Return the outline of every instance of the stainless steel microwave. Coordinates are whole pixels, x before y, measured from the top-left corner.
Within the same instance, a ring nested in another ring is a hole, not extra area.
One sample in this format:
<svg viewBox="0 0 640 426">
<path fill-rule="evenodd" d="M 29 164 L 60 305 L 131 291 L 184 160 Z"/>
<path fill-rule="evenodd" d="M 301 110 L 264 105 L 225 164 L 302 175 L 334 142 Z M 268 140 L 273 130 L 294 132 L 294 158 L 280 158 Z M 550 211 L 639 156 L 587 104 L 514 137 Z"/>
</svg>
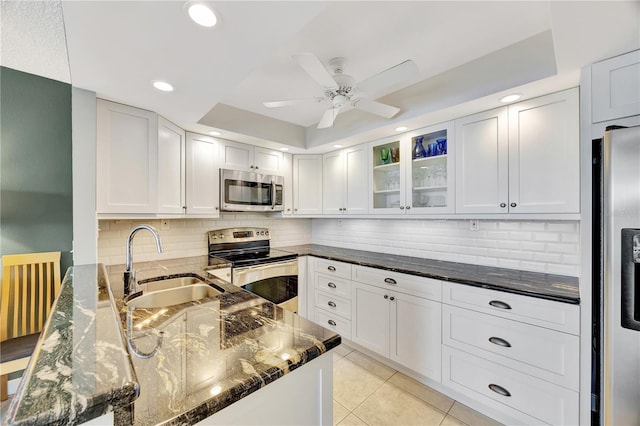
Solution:
<svg viewBox="0 0 640 426">
<path fill-rule="evenodd" d="M 224 169 L 220 169 L 220 185 L 221 211 L 257 211 L 262 212 L 283 211 L 283 195 L 284 177 L 277 175 L 268 175 L 252 172 Z"/>
</svg>

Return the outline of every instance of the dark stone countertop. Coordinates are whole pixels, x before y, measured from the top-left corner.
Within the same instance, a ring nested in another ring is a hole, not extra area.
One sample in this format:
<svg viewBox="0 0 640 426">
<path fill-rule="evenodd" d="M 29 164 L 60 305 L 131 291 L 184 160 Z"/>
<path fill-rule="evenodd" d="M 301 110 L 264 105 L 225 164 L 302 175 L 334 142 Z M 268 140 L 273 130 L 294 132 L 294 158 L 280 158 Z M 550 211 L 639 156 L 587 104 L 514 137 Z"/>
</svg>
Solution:
<svg viewBox="0 0 640 426">
<path fill-rule="evenodd" d="M 105 268 L 101 266 L 75 267 L 71 276 L 66 278 L 53 314 L 65 321 L 51 321 L 45 329 L 43 343 L 38 349 L 5 419 L 5 424 L 77 424 L 114 410 L 115 425 L 194 424 L 276 380 L 340 344 L 340 336 L 239 288 L 207 275 L 205 271 L 212 268 L 206 256 L 134 264 L 138 279 L 187 273 L 203 276 L 225 292 L 213 298 L 156 309 L 135 309 L 129 312 L 123 304 L 121 279 L 122 265 Z M 127 343 L 129 336 L 140 353 L 149 353 L 161 342 L 157 352 L 147 359 L 128 354 Z M 78 286 L 84 289 L 94 305 L 85 305 L 70 297 Z M 131 335 L 122 330 L 128 315 L 131 320 Z M 92 319 L 90 325 L 78 324 L 85 316 Z M 105 271 L 113 284 L 108 292 Z M 87 270 L 80 281 L 77 273 Z"/>
<path fill-rule="evenodd" d="M 286 251 L 294 252 L 301 256 L 308 255 L 365 266 L 414 275 L 507 292 L 572 304 L 580 304 L 579 281 L 577 277 L 564 276 L 477 265 L 427 259 L 318 245 L 310 244 L 306 245 L 278 247 Z"/>
</svg>

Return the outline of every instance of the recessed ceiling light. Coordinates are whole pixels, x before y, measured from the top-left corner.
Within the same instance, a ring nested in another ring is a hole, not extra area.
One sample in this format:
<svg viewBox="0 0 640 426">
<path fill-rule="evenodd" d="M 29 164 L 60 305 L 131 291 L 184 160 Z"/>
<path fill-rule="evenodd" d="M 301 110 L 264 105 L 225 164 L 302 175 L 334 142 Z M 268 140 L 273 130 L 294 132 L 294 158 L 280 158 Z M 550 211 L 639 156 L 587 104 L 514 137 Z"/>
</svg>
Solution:
<svg viewBox="0 0 640 426">
<path fill-rule="evenodd" d="M 220 136 L 221 134 L 221 132 L 217 131 L 212 131 L 208 132 L 210 135 L 215 136 Z"/>
<path fill-rule="evenodd" d="M 400 132 L 408 130 L 408 127 L 406 126 L 402 126 L 395 128 L 395 132 L 396 131 Z"/>
<path fill-rule="evenodd" d="M 513 102 L 521 98 L 521 95 L 519 94 L 511 94 L 506 96 L 505 96 L 500 99 L 501 102 L 506 103 Z"/>
<path fill-rule="evenodd" d="M 332 146 L 335 148 L 342 148 L 343 146 L 344 145 L 337 144 Z"/>
<path fill-rule="evenodd" d="M 217 21 L 217 17 L 214 11 L 209 7 L 205 4 L 200 2 L 187 2 L 186 6 L 188 14 L 193 21 L 199 25 L 206 27 L 212 27 L 216 25 Z"/>
<path fill-rule="evenodd" d="M 153 86 L 157 89 L 161 91 L 169 92 L 174 90 L 173 86 L 167 82 L 156 80 L 157 81 L 152 81 Z"/>
<path fill-rule="evenodd" d="M 279 149 L 282 151 L 287 151 L 290 149 L 286 147 L 283 147 Z"/>
</svg>

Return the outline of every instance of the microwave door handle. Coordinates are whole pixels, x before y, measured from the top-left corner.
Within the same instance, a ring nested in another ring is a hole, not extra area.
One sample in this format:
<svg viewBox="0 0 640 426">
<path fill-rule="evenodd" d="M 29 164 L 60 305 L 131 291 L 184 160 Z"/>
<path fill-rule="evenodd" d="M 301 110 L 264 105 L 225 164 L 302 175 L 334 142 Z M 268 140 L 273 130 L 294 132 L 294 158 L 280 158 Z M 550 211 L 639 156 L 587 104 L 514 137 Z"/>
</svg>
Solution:
<svg viewBox="0 0 640 426">
<path fill-rule="evenodd" d="M 273 178 L 271 181 L 271 199 L 272 203 L 271 206 L 272 210 L 274 210 L 276 205 L 276 186 L 275 181 Z"/>
</svg>

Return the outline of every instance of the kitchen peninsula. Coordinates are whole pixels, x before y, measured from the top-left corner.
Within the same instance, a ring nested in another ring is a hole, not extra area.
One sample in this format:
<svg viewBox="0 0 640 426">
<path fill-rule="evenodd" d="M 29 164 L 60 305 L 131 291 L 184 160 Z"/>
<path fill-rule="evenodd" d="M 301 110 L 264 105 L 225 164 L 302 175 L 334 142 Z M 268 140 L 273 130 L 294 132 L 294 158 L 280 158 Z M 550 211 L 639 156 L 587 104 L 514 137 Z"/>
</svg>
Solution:
<svg viewBox="0 0 640 426">
<path fill-rule="evenodd" d="M 212 269 L 206 256 L 136 264 L 139 279 L 189 273 L 204 277 L 224 292 L 214 298 L 172 306 L 167 309 L 146 310 L 146 321 L 138 321 L 126 338 L 123 328 L 128 312 L 123 303 L 121 266 L 88 265 L 70 268 L 65 277 L 62 288 L 33 357 L 3 425 L 76 424 L 91 421 L 111 421 L 115 424 L 191 424 L 203 421 L 207 424 L 301 422 L 304 416 L 310 416 L 306 423 L 331 424 L 332 357 L 323 355 L 340 344 L 340 336 L 227 283 L 221 280 L 209 279 L 205 271 Z M 310 396 L 292 407 L 286 393 L 302 391 Z M 127 351 L 127 339 L 133 339 L 141 357 Z"/>
</svg>

